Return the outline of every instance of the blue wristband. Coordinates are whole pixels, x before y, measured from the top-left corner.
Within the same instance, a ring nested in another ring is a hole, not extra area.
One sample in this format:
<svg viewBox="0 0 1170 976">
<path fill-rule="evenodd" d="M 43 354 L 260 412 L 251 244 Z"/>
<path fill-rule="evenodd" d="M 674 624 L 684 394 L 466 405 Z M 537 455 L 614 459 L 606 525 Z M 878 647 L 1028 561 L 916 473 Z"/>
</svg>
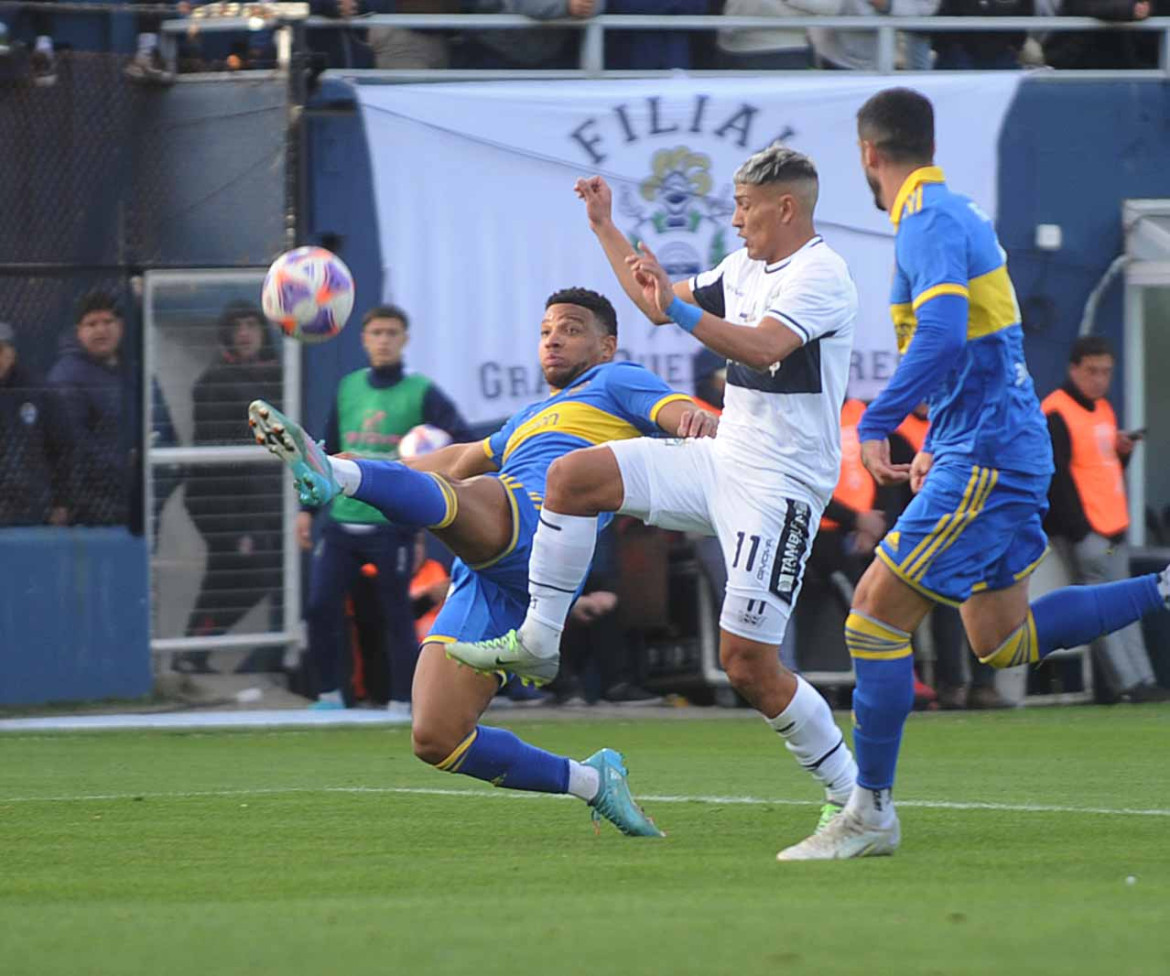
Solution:
<svg viewBox="0 0 1170 976">
<path fill-rule="evenodd" d="M 674 322 L 689 333 L 693 333 L 704 313 L 702 309 L 684 301 L 676 295 L 670 304 L 665 310 L 665 314 Z"/>
</svg>

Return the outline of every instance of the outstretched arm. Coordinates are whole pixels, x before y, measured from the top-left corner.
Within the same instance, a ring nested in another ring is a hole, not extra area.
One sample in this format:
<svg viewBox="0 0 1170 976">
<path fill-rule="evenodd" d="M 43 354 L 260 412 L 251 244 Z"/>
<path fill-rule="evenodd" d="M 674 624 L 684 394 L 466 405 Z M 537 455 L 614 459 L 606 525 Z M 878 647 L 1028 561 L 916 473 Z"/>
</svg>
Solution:
<svg viewBox="0 0 1170 976">
<path fill-rule="evenodd" d="M 671 321 L 656 304 L 647 299 L 642 288 L 636 281 L 627 260 L 636 254 L 630 242 L 612 220 L 612 191 L 604 179 L 598 175 L 587 179 L 578 179 L 574 187 L 577 196 L 585 202 L 590 227 L 598 238 L 614 273 L 626 294 L 654 324 L 665 324 Z M 693 303 L 690 286 L 688 282 L 679 282 L 673 286 L 672 292 L 684 301 Z"/>
<path fill-rule="evenodd" d="M 655 421 L 661 429 L 671 437 L 688 438 L 714 437 L 717 432 L 719 417 L 714 414 L 698 407 L 692 400 L 676 400 L 665 405 L 658 413 Z"/>
</svg>

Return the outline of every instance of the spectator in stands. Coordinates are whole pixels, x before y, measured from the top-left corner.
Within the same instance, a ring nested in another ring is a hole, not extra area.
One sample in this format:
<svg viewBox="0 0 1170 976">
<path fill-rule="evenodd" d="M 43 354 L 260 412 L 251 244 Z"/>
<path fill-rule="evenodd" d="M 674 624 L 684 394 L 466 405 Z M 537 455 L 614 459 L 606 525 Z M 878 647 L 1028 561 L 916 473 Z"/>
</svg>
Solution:
<svg viewBox="0 0 1170 976">
<path fill-rule="evenodd" d="M 1044 525 L 1055 550 L 1065 562 L 1073 581 L 1080 584 L 1095 584 L 1129 578 L 1129 552 L 1124 539 L 1130 520 L 1122 472 L 1141 433 L 1119 431 L 1113 409 L 1106 397 L 1115 365 L 1109 345 L 1099 336 L 1081 336 L 1072 347 L 1067 382 L 1042 402 L 1053 444 L 1055 470 L 1049 490 L 1050 509 Z M 1158 687 L 1138 623 L 1095 641 L 1094 654 L 1114 697 L 1137 703 L 1170 700 L 1170 692 Z"/>
<path fill-rule="evenodd" d="M 878 67 L 878 36 L 876 32 L 864 32 L 823 28 L 815 28 L 809 31 L 820 67 L 872 71 Z M 888 17 L 923 17 L 935 15 L 941 0 L 840 0 L 838 7 L 833 13 L 841 16 Z M 919 70 L 930 67 L 923 59 L 928 52 L 923 37 L 910 38 L 907 46 L 909 67 Z"/>
<path fill-rule="evenodd" d="M 814 53 L 806 30 L 779 27 L 772 29 L 719 30 L 717 42 L 717 65 L 722 68 L 749 70 L 777 70 L 811 68 L 814 62 Z M 841 0 L 727 0 L 723 10 L 723 16 L 777 17 L 782 18 L 838 15 L 841 10 Z"/>
<path fill-rule="evenodd" d="M 25 10 L 18 8 L 7 22 L 0 21 L 0 56 L 10 55 L 12 42 L 21 37 L 35 37 L 28 61 L 29 72 L 35 85 L 48 86 L 55 84 L 57 79 L 56 62 L 53 38 L 53 18 L 51 13 L 43 9 Z"/>
<path fill-rule="evenodd" d="M 409 592 L 416 532 L 390 524 L 378 511 L 352 498 L 339 495 L 322 515 L 320 541 L 313 551 L 307 609 L 310 655 L 317 671 L 319 690 L 315 708 L 343 708 L 341 661 L 343 646 L 343 610 L 345 597 L 363 563 L 375 565 L 390 673 L 390 712 L 409 714 L 411 685 L 418 649 Z M 448 432 L 456 442 L 470 440 L 468 427 L 454 405 L 434 383 L 422 375 L 405 373 L 402 359 L 410 324 L 406 313 L 396 306 L 384 305 L 369 309 L 362 320 L 362 344 L 371 365 L 342 378 L 325 429 L 325 450 L 332 455 L 345 451 L 361 457 L 395 459 L 400 438 L 415 426 L 426 422 Z M 312 515 L 306 510 L 298 516 L 297 532 L 302 548 L 311 549 Z"/>
<path fill-rule="evenodd" d="M 186 484 L 186 508 L 207 547 L 207 559 L 200 590 L 188 622 L 188 633 L 197 636 L 223 635 L 264 598 L 280 593 L 282 577 L 281 501 L 284 481 L 280 468 L 261 462 L 192 466 Z M 262 398 L 277 405 L 281 401 L 282 377 L 280 363 L 262 312 L 247 302 L 233 302 L 226 307 L 218 323 L 218 357 L 198 378 L 193 388 L 195 446 L 239 445 L 247 442 L 247 408 L 252 399 Z M 207 652 L 189 652 L 173 660 L 176 671 L 208 672 Z"/>
<path fill-rule="evenodd" d="M 1153 69 L 1158 67 L 1159 36 L 1156 32 L 1106 31 L 1055 31 L 1050 33 L 1044 45 L 1045 60 L 1052 67 L 1062 69 Z M 1170 0 L 1063 0 L 1058 13 L 1062 16 L 1094 17 L 1103 21 L 1120 22 L 1141 21 L 1154 16 L 1170 16 Z"/>
<path fill-rule="evenodd" d="M 57 400 L 44 385 L 19 363 L 13 327 L 8 322 L 0 322 L 0 526 L 51 524 L 64 525 L 69 522 L 70 480 L 68 427 Z"/>
<path fill-rule="evenodd" d="M 465 68 L 498 69 L 519 68 L 569 68 L 578 66 L 578 54 L 581 32 L 573 30 L 500 29 L 465 33 L 455 53 L 455 66 Z M 606 0 L 465 0 L 464 12 L 519 14 L 538 20 L 549 20 L 565 18 L 587 19 L 605 12 Z"/>
<path fill-rule="evenodd" d="M 692 32 L 669 30 L 664 23 L 663 29 L 644 31 L 608 31 L 605 36 L 605 66 L 610 69 L 638 70 L 687 69 L 692 67 Z M 606 12 L 610 14 L 667 16 L 680 15 L 690 16 L 706 14 L 708 10 L 708 0 L 607 0 Z"/>
<path fill-rule="evenodd" d="M 1001 32 L 938 32 L 931 35 L 935 57 L 934 68 L 941 70 L 967 70 L 1018 69 L 1020 65 L 1020 54 L 1027 36 L 1023 31 Z M 937 15 L 944 17 L 1016 17 L 1033 16 L 1035 12 L 1034 0 L 941 0 Z"/>
<path fill-rule="evenodd" d="M 700 402 L 700 406 L 717 414 L 721 413 L 723 407 L 726 384 L 727 359 L 705 348 L 692 357 L 692 367 L 695 399 Z"/>
<path fill-rule="evenodd" d="M 447 32 L 431 29 L 376 27 L 369 30 L 369 43 L 374 53 L 375 65 L 380 69 L 440 69 L 451 65 L 451 43 Z M 402 14 L 454 14 L 462 12 L 462 0 L 399 0 L 394 7 L 394 12 Z"/>
<path fill-rule="evenodd" d="M 328 68 L 368 68 L 374 65 L 373 54 L 364 28 L 355 27 L 342 29 L 312 30 L 306 34 L 313 60 L 312 71 L 314 76 Z M 348 21 L 363 14 L 375 13 L 414 12 L 403 8 L 390 0 L 310 0 L 310 11 L 313 15 Z"/>
<path fill-rule="evenodd" d="M 73 522 L 95 525 L 128 524 L 131 481 L 135 472 L 135 433 L 123 419 L 131 414 L 129 400 L 134 390 L 121 356 L 124 324 L 113 296 L 103 291 L 90 291 L 79 302 L 73 336 L 63 339 L 60 357 L 48 374 L 47 383 L 58 392 L 68 420 L 73 468 Z"/>
<path fill-rule="evenodd" d="M 922 627 L 928 627 L 935 658 L 935 681 L 939 708 L 948 709 L 982 709 L 1006 707 L 1010 704 L 998 693 L 995 680 L 996 669 L 979 662 L 970 650 L 958 609 L 936 603 Z M 918 405 L 891 436 L 891 464 L 910 464 L 917 453 L 923 450 L 929 426 L 927 406 L 925 402 Z M 909 483 L 885 490 L 884 505 L 889 524 L 893 524 L 912 498 Z M 915 634 L 915 643 L 919 644 L 919 634 Z"/>
<path fill-rule="evenodd" d="M 126 77 L 138 83 L 164 85 L 173 83 L 174 77 L 163 62 L 159 47 L 159 39 L 161 31 L 162 16 L 154 11 L 147 12 L 143 11 L 136 13 L 137 44 L 136 53 L 125 69 Z M 176 11 L 184 16 L 190 12 L 190 3 L 182 2 L 176 5 Z M 159 0 L 135 0 L 136 5 L 156 6 Z"/>
</svg>

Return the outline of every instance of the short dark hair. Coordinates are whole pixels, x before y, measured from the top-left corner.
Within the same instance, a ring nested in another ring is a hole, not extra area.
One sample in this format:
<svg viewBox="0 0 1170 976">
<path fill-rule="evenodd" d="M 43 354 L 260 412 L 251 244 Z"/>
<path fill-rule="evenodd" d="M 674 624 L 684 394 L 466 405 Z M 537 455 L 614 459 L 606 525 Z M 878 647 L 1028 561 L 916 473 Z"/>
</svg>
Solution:
<svg viewBox="0 0 1170 976">
<path fill-rule="evenodd" d="M 1110 345 L 1106 339 L 1097 335 L 1085 335 L 1077 338 L 1073 344 L 1070 354 L 1070 364 L 1077 365 L 1086 357 L 1106 355 L 1112 357 L 1113 353 Z"/>
<path fill-rule="evenodd" d="M 404 330 L 409 330 L 410 323 L 407 315 L 403 309 L 398 306 L 390 304 L 372 306 L 364 315 L 362 319 L 362 326 L 363 330 L 372 320 L 383 318 L 390 319 L 396 319 L 402 322 Z"/>
<path fill-rule="evenodd" d="M 603 294 L 581 287 L 571 287 L 558 290 L 548 297 L 545 303 L 546 309 L 555 304 L 572 304 L 589 310 L 609 335 L 617 336 L 618 326 L 616 313 L 610 301 Z"/>
<path fill-rule="evenodd" d="M 931 102 L 919 92 L 903 87 L 895 87 L 878 92 L 867 100 L 858 112 L 858 131 L 862 139 L 870 142 L 891 161 L 897 163 L 929 163 L 933 161 L 935 145 L 933 108 Z"/>
<path fill-rule="evenodd" d="M 78 325 L 90 313 L 102 311 L 107 311 L 121 317 L 116 300 L 112 294 L 100 289 L 94 289 L 85 293 L 79 300 L 77 304 L 75 321 Z"/>
</svg>

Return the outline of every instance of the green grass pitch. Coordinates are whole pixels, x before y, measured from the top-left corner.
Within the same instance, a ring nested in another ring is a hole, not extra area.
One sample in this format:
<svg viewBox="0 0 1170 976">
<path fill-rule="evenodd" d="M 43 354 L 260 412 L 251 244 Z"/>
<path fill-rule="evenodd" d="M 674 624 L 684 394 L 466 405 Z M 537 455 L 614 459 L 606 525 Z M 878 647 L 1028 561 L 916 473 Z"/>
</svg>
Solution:
<svg viewBox="0 0 1170 976">
<path fill-rule="evenodd" d="M 896 857 L 830 864 L 777 864 L 774 852 L 806 834 L 816 820 L 816 792 L 765 725 L 745 712 L 724 720 L 658 719 L 564 722 L 514 719 L 513 728 L 537 745 L 579 757 L 608 744 L 626 753 L 633 788 L 669 835 L 664 841 L 620 837 L 607 823 L 596 837 L 585 807 L 575 800 L 511 793 L 428 769 L 411 756 L 406 729 L 203 733 L 6 734 L 0 737 L 0 971 L 4 976 L 236 974 L 771 974 L 1170 974 L 1170 707 L 1123 707 L 915 715 L 908 726 L 899 786 L 904 847 Z"/>
</svg>

